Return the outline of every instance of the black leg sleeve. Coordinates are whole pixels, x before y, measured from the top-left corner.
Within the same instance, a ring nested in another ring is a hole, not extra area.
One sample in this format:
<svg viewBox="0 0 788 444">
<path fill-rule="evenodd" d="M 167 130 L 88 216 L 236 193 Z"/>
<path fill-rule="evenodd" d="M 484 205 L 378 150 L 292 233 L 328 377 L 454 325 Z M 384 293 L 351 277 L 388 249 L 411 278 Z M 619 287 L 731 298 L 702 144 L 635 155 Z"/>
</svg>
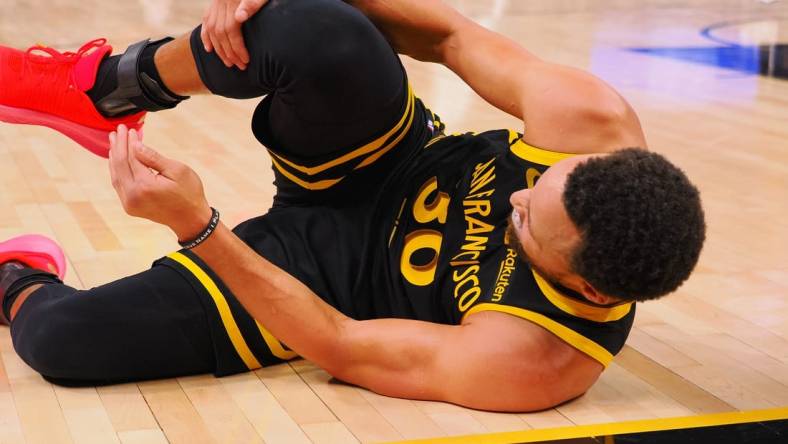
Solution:
<svg viewBox="0 0 788 444">
<path fill-rule="evenodd" d="M 246 71 L 225 67 L 215 53 L 206 53 L 199 36 L 200 27 L 192 33 L 191 46 L 201 79 L 213 93 L 227 97 L 246 98 L 269 95 L 263 104 L 264 112 L 255 114 L 255 133 L 262 132 L 269 134 L 278 152 L 302 158 L 319 157 L 360 145 L 391 129 L 403 115 L 408 95 L 406 75 L 399 59 L 382 34 L 361 12 L 339 0 L 272 0 L 243 26 L 244 37 L 251 59 Z"/>
<path fill-rule="evenodd" d="M 86 291 L 80 291 L 61 284 L 46 284 L 29 296 L 12 322 L 11 333 L 15 349 L 23 360 L 50 381 L 64 385 L 94 385 L 213 372 L 216 366 L 212 343 L 205 311 L 193 287 L 177 272 L 167 266 L 155 266 L 148 271 Z"/>
</svg>

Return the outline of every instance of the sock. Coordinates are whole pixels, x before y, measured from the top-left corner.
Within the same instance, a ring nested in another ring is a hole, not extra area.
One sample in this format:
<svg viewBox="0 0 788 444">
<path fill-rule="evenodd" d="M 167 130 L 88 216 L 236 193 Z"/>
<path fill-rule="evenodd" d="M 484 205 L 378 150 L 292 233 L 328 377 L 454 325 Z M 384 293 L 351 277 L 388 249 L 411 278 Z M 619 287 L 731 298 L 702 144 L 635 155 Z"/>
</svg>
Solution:
<svg viewBox="0 0 788 444">
<path fill-rule="evenodd" d="M 121 55 L 115 55 L 104 58 L 100 64 L 94 86 L 85 93 L 91 98 L 94 104 L 108 95 L 117 88 L 117 68 Z M 108 116 L 100 109 L 97 110 L 106 117 L 119 117 L 132 114 L 138 112 L 138 109 L 126 111 L 115 116 Z"/>
<path fill-rule="evenodd" d="M 104 59 L 100 64 L 94 86 L 86 93 L 95 104 L 113 92 L 118 87 L 117 70 L 121 55 L 114 55 Z M 174 98 L 179 102 L 188 98 L 174 93 L 164 84 L 154 63 L 154 56 L 159 47 L 173 39 L 169 38 L 150 43 L 141 51 L 138 69 L 156 82 L 165 93 Z M 101 109 L 97 108 L 100 113 L 106 117 L 121 117 L 143 111 L 143 108 L 136 107 L 116 114 L 110 114 Z M 166 108 L 175 107 L 172 103 L 165 102 L 157 98 L 154 94 L 150 94 L 144 85 L 141 85 L 146 98 Z"/>
<path fill-rule="evenodd" d="M 12 286 L 12 278 L 11 274 L 17 271 L 26 268 L 26 265 L 17 261 L 12 261 L 0 264 L 0 300 L 3 304 L 0 304 L 0 325 L 5 323 L 4 319 L 10 319 L 10 309 L 16 299 L 16 295 L 12 294 L 6 294 L 8 289 L 2 287 Z"/>
</svg>

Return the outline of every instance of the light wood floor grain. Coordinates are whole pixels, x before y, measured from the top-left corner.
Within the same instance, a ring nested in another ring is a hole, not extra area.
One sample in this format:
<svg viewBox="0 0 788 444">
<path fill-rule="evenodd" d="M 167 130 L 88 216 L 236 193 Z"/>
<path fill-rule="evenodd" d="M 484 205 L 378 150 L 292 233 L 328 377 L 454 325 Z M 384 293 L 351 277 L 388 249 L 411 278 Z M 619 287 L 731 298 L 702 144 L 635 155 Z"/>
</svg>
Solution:
<svg viewBox="0 0 788 444">
<path fill-rule="evenodd" d="M 698 31 L 715 22 L 749 20 L 748 24 L 728 26 L 717 31 L 725 39 L 746 42 L 788 41 L 788 4 L 738 0 L 667 1 L 583 0 L 457 0 L 452 3 L 475 19 L 512 37 L 545 58 L 592 70 L 617 87 L 638 110 L 653 149 L 666 155 L 687 171 L 702 190 L 709 226 L 708 240 L 696 273 L 677 294 L 662 301 L 641 305 L 628 345 L 597 384 L 582 398 L 546 412 L 516 415 L 473 411 L 447 404 L 386 398 L 358 388 L 331 383 L 327 374 L 304 360 L 218 380 L 209 375 L 99 388 L 74 389 L 51 386 L 21 361 L 12 349 L 8 328 L 0 328 L 0 443 L 199 443 L 203 442 L 332 443 L 385 441 L 687 415 L 788 406 L 788 82 L 627 51 L 626 47 L 715 46 Z M 55 237 L 68 252 L 68 284 L 85 289 L 147 268 L 152 260 L 178 247 L 166 229 L 125 215 L 111 189 L 106 163 L 51 130 L 0 124 L 0 240 L 32 231 Z M 196 96 L 173 111 L 149 116 L 145 141 L 169 155 L 189 162 L 203 177 L 210 201 L 222 210 L 229 225 L 266 211 L 273 193 L 269 159 L 247 128 L 254 102 Z M 197 23 L 206 1 L 146 0 L 117 2 L 86 0 L 0 0 L 0 44 L 23 47 L 39 42 L 70 50 L 95 37 L 107 36 L 119 51 L 142 37 L 184 33 Z M 518 122 L 485 104 L 446 69 L 406 61 L 417 94 L 449 124 L 449 132 L 519 127 Z"/>
</svg>

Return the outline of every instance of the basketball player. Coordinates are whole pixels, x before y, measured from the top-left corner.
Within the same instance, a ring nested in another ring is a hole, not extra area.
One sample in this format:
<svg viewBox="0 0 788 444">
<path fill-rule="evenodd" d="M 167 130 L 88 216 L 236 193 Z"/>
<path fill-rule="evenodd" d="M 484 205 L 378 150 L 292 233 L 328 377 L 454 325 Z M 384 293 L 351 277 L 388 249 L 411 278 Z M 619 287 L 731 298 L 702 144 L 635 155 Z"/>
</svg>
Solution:
<svg viewBox="0 0 788 444">
<path fill-rule="evenodd" d="M 706 231 L 698 193 L 682 172 L 658 154 L 648 152 L 637 116 L 622 97 L 590 73 L 542 61 L 511 41 L 468 20 L 438 0 L 271 0 L 240 27 L 249 56 L 217 33 L 217 16 L 226 24 L 238 2 L 216 0 L 206 16 L 211 25 L 176 40 L 142 41 L 114 57 L 103 40 L 92 41 L 73 54 L 37 46 L 25 52 L 0 48 L 0 119 L 51 126 L 109 160 L 112 182 L 127 212 L 171 227 L 184 249 L 156 261 L 150 270 L 84 292 L 61 284 L 64 262 L 58 246 L 43 237 L 29 236 L 0 243 L 0 300 L 18 355 L 51 382 L 68 385 L 103 384 L 211 372 L 220 377 L 303 356 L 340 379 L 389 396 L 446 401 L 479 409 L 525 411 L 548 408 L 585 393 L 622 347 L 632 326 L 636 303 L 673 292 L 692 272 Z M 189 167 L 142 144 L 139 132 L 145 112 L 172 108 L 190 95 L 208 92 L 232 98 L 263 97 L 252 118 L 253 133 L 270 152 L 278 194 L 269 213 L 228 230 L 206 200 L 199 178 Z M 444 135 L 444 123 L 413 94 L 395 51 L 448 66 L 492 105 L 524 120 L 526 131 L 498 130 L 475 134 Z"/>
</svg>

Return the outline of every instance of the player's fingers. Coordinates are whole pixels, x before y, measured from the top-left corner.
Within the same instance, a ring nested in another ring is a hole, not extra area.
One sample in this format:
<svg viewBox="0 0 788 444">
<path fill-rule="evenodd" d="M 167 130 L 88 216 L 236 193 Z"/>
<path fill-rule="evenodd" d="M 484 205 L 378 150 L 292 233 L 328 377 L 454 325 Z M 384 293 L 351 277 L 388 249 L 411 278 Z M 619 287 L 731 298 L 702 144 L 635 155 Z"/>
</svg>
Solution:
<svg viewBox="0 0 788 444">
<path fill-rule="evenodd" d="M 136 181 L 146 180 L 152 174 L 146 166 L 142 164 L 138 158 L 137 153 L 142 142 L 137 131 L 133 129 L 129 131 L 129 150 L 128 161 L 130 170 L 133 176 Z"/>
<path fill-rule="evenodd" d="M 110 143 L 109 160 L 108 164 L 112 186 L 118 192 L 120 192 L 119 183 L 118 179 L 115 173 L 114 163 L 115 161 L 114 156 L 115 156 L 117 136 L 114 131 L 110 133 L 109 138 Z"/>
<path fill-rule="evenodd" d="M 234 14 L 235 18 L 239 23 L 243 23 L 260 10 L 269 0 L 242 0 L 238 6 Z"/>
<path fill-rule="evenodd" d="M 135 146 L 135 155 L 142 166 L 152 169 L 158 172 L 161 177 L 177 182 L 180 174 L 187 167 L 183 164 L 177 161 L 164 156 L 155 150 L 140 143 Z"/>
<path fill-rule="evenodd" d="M 110 161 L 111 167 L 114 171 L 114 177 L 116 178 L 117 186 L 121 188 L 126 188 L 132 181 L 132 175 L 128 163 L 128 131 L 126 125 L 119 125 L 116 133 L 114 146 L 111 151 Z"/>
<path fill-rule="evenodd" d="M 226 56 L 225 63 L 230 67 L 239 63 L 238 59 L 231 44 L 229 33 L 232 27 L 237 25 L 237 24 L 232 16 L 232 12 L 229 6 L 224 10 L 223 21 L 219 30 L 219 39 L 221 42 L 222 47 Z"/>
<path fill-rule="evenodd" d="M 115 158 L 116 162 L 115 167 L 117 168 L 116 172 L 121 180 L 127 180 L 131 178 L 131 171 L 129 168 L 129 129 L 124 125 L 118 125 L 117 137 L 117 141 L 115 144 Z"/>
<path fill-rule="evenodd" d="M 227 34 L 228 36 L 228 43 L 233 54 L 235 64 L 240 69 L 245 69 L 248 62 L 248 54 L 245 47 L 243 37 L 241 30 L 241 24 L 235 21 L 236 20 L 229 15 L 227 16 L 230 21 Z"/>
<path fill-rule="evenodd" d="M 225 65 L 228 68 L 232 66 L 227 50 L 226 46 L 224 42 L 225 38 L 225 33 L 223 28 L 225 23 L 225 8 L 219 8 L 216 12 L 215 20 L 216 20 L 214 28 L 210 34 L 212 42 L 217 54 Z"/>
<path fill-rule="evenodd" d="M 235 21 L 232 10 L 230 5 L 228 4 L 225 9 L 223 32 L 222 40 L 225 46 L 225 50 L 232 65 L 239 65 L 240 61 L 238 55 L 235 50 L 231 36 L 234 30 L 240 27 L 240 24 Z"/>
<path fill-rule="evenodd" d="M 205 51 L 210 53 L 212 50 L 212 46 L 209 36 L 208 38 L 207 24 L 205 19 L 204 18 L 200 33 L 200 37 L 202 42 L 204 46 Z"/>
<path fill-rule="evenodd" d="M 213 50 L 220 59 L 224 62 L 224 56 L 223 51 L 218 38 L 217 29 L 219 25 L 219 10 L 213 8 L 211 12 L 211 16 L 208 20 L 208 24 L 207 35 Z"/>
<path fill-rule="evenodd" d="M 216 25 L 216 8 L 212 5 L 209 10 L 207 14 L 207 18 L 203 22 L 203 27 L 201 31 L 201 38 L 204 33 L 205 37 L 205 41 L 207 42 L 206 50 L 210 52 L 216 49 L 215 43 L 212 37 L 214 33 Z"/>
</svg>

